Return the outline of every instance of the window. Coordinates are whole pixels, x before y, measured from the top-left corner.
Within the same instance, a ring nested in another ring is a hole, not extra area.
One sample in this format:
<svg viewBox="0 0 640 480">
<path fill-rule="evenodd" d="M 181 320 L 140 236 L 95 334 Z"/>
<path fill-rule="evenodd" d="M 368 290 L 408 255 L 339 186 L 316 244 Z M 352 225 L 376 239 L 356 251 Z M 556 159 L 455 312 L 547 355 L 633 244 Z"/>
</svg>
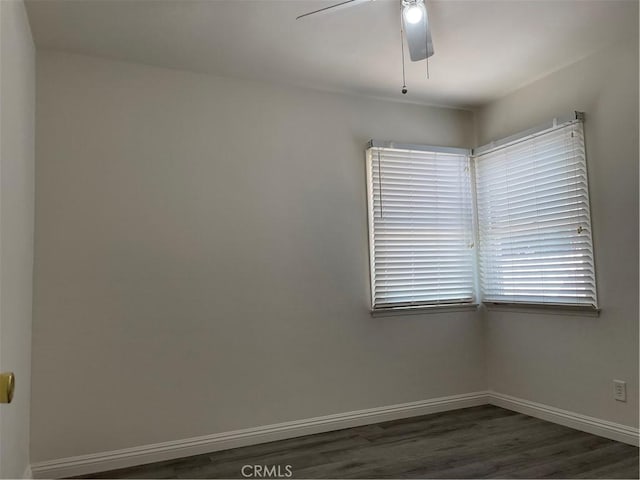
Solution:
<svg viewBox="0 0 640 480">
<path fill-rule="evenodd" d="M 586 165 L 582 123 L 575 121 L 498 149 L 477 155 L 474 159 L 475 163 L 479 231 L 479 269 L 484 302 L 597 306 Z"/>
<path fill-rule="evenodd" d="M 468 151 L 456 149 L 422 150 L 410 146 L 393 148 L 372 142 L 367 154 L 372 306 L 374 310 L 389 308 L 406 308 L 447 304 L 469 304 L 475 301 L 474 289 L 473 214 Z"/>
<path fill-rule="evenodd" d="M 438 305 L 476 304 L 480 300 L 487 303 L 564 306 L 597 308 L 597 302 L 586 164 L 581 114 L 563 123 L 557 122 L 474 150 L 472 155 L 467 150 L 371 142 L 367 152 L 367 189 L 368 193 L 372 306 L 373 310 L 411 309 Z"/>
</svg>

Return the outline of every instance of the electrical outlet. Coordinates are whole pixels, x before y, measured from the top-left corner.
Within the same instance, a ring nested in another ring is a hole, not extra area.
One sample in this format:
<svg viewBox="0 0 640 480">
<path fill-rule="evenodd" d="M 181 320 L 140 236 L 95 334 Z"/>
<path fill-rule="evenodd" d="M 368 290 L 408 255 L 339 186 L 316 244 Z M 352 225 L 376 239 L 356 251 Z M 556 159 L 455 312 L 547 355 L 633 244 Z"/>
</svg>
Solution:
<svg viewBox="0 0 640 480">
<path fill-rule="evenodd" d="M 614 399 L 618 401 L 626 402 L 626 382 L 619 380 L 615 380 L 613 381 L 614 391 Z"/>
</svg>

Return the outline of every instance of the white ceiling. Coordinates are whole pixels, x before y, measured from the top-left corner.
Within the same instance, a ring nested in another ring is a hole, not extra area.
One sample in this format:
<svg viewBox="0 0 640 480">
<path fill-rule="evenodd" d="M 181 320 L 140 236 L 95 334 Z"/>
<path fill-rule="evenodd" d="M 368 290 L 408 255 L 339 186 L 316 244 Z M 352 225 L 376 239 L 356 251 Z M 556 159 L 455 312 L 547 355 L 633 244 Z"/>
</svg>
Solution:
<svg viewBox="0 0 640 480">
<path fill-rule="evenodd" d="M 338 2 L 319 0 L 28 0 L 26 4 L 37 47 L 103 56 L 110 58 L 242 78 L 256 79 L 425 103 L 463 107 L 478 106 L 588 55 L 638 30 L 638 0 L 431 0 L 428 4 L 435 54 L 429 61 L 430 79 L 425 79 L 425 62 L 407 63 L 408 96 L 401 95 L 400 31 L 399 0 L 377 0 L 333 13 L 296 21 L 296 15 Z"/>
</svg>

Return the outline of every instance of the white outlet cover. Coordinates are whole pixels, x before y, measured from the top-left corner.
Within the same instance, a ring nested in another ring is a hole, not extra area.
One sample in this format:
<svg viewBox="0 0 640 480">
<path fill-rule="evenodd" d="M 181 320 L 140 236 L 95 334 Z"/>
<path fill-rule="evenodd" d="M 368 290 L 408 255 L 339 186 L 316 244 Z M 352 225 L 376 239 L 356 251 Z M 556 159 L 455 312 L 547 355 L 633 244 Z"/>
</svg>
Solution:
<svg viewBox="0 0 640 480">
<path fill-rule="evenodd" d="M 614 391 L 614 399 L 618 401 L 621 401 L 626 402 L 626 382 L 619 380 L 615 380 L 613 381 Z"/>
</svg>

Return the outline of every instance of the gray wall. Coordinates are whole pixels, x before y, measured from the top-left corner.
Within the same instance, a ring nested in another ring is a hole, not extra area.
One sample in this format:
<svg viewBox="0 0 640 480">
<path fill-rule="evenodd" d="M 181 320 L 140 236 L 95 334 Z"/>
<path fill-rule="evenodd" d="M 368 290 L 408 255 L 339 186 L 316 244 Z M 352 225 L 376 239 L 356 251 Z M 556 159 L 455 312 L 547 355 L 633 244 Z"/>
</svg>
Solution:
<svg viewBox="0 0 640 480">
<path fill-rule="evenodd" d="M 32 295 L 33 245 L 35 127 L 35 51 L 25 10 L 22 1 L 2 0 L 0 4 L 0 263 L 0 366 L 2 371 L 13 371 L 16 375 L 16 389 L 13 404 L 0 406 L 0 478 L 21 478 L 29 464 L 29 429 Z"/>
<path fill-rule="evenodd" d="M 486 385 L 482 326 L 474 312 L 371 318 L 369 305 L 364 146 L 369 138 L 470 147 L 473 137 L 473 113 L 322 93 L 43 51 L 38 56 L 37 109 L 37 228 L 35 285 L 32 434 L 32 461 L 53 459 L 366 408 L 483 390 Z"/>
<path fill-rule="evenodd" d="M 632 426 L 638 424 L 638 38 L 633 38 L 536 82 L 476 112 L 475 124 L 471 112 L 418 106 L 262 84 L 52 52 L 38 54 L 37 203 L 32 422 L 32 461 L 41 461 L 184 438 L 285 421 L 493 388 L 499 392 Z M 591 317 L 491 311 L 483 322 L 472 312 L 380 318 L 370 318 L 363 144 L 370 138 L 467 147 L 519 131 L 575 109 L 587 112 L 586 131 L 601 317 Z M 611 382 L 614 378 L 628 381 L 629 402 L 614 402 Z"/>
<path fill-rule="evenodd" d="M 488 316 L 487 347 L 489 387 L 499 392 L 611 421 L 637 427 L 638 422 L 638 144 L 638 40 L 636 36 L 532 84 L 478 111 L 478 134 L 482 143 L 531 127 L 573 110 L 586 111 L 585 133 L 590 186 L 598 294 L 602 312 L 600 318 L 490 311 Z M 620 403 L 613 399 L 612 379 L 626 380 L 628 387 L 628 403 Z M 639 15 L 635 2 L 635 18 Z"/>
</svg>

